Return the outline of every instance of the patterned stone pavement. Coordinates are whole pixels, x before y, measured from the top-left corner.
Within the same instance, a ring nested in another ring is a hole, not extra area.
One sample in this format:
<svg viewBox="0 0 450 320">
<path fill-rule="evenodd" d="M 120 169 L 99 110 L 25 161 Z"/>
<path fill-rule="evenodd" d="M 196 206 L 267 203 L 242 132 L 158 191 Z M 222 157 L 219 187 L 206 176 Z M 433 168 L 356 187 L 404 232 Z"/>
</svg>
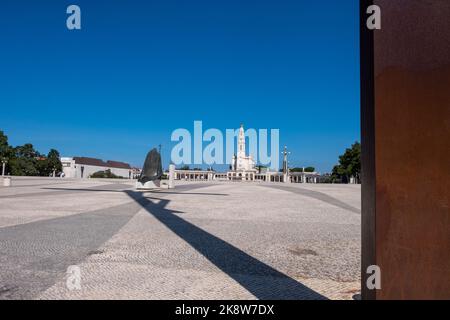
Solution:
<svg viewBox="0 0 450 320">
<path fill-rule="evenodd" d="M 0 189 L 0 299 L 346 299 L 351 299 L 359 290 L 360 256 L 360 186 L 239 183 L 179 183 L 176 189 L 142 193 L 134 191 L 132 182 L 103 180 L 74 180 L 38 178 L 13 179 L 13 187 Z M 67 267 L 77 265 L 81 273 L 81 290 L 69 290 L 66 284 L 68 276 Z"/>
</svg>

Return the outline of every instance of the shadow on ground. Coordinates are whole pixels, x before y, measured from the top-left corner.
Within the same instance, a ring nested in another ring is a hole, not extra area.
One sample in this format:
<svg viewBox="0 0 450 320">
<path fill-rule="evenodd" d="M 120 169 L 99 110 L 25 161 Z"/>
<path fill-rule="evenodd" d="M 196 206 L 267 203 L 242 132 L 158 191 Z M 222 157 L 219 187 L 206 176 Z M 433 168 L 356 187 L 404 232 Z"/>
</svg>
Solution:
<svg viewBox="0 0 450 320">
<path fill-rule="evenodd" d="M 152 215 L 206 258 L 251 293 L 258 299 L 302 299 L 321 300 L 326 298 L 313 290 L 266 264 L 252 257 L 238 248 L 207 232 L 176 215 L 178 212 L 166 208 L 170 200 L 165 199 L 149 198 L 160 201 L 157 204 L 153 202 L 142 193 L 126 190 L 126 193 Z"/>
<path fill-rule="evenodd" d="M 67 266 L 81 262 L 110 238 L 138 212 L 143 208 L 230 277 L 259 299 L 300 299 L 321 300 L 326 298 L 313 290 L 221 239 L 205 231 L 175 214 L 180 212 L 166 208 L 170 200 L 148 197 L 144 193 L 127 190 L 118 190 L 120 186 L 110 185 L 85 189 L 73 189 L 53 188 L 55 193 L 65 192 L 69 193 L 84 192 L 125 192 L 133 201 L 129 203 L 85 213 L 2 228 L 0 234 L 0 265 L 4 268 L 0 277 L 0 299 L 29 299 L 51 286 L 64 274 Z M 193 185 L 179 189 L 186 191 L 205 187 L 209 185 Z M 163 192 L 151 192 L 152 197 Z M 158 203 L 151 201 L 158 199 Z"/>
<path fill-rule="evenodd" d="M 340 208 L 357 214 L 361 214 L 361 210 L 350 205 L 344 202 L 339 200 L 324 193 L 307 189 L 294 187 L 285 186 L 277 185 L 261 184 L 261 186 L 290 192 L 318 200 L 326 203 Z"/>
</svg>

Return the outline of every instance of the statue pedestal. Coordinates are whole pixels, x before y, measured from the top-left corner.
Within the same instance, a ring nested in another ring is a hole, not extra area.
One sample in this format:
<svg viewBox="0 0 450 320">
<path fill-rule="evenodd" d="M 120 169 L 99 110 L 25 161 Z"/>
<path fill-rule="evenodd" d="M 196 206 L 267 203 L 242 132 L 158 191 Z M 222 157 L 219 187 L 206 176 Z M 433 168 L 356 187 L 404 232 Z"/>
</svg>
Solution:
<svg viewBox="0 0 450 320">
<path fill-rule="evenodd" d="M 161 182 L 160 180 L 156 180 L 154 181 L 147 181 L 146 183 L 142 183 L 138 181 L 136 183 L 136 189 L 139 190 L 146 190 L 157 189 L 161 188 Z"/>
</svg>

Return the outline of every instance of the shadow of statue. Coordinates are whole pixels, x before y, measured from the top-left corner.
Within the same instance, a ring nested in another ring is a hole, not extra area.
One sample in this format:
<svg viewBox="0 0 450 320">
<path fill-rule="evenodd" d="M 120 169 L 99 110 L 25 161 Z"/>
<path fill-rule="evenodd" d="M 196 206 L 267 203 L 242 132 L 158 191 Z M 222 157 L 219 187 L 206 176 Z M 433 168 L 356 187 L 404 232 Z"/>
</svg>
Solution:
<svg viewBox="0 0 450 320">
<path fill-rule="evenodd" d="M 178 236 L 185 241 L 217 267 L 237 282 L 257 298 L 266 300 L 277 299 L 295 299 L 322 300 L 326 298 L 318 293 L 288 276 L 221 239 L 209 233 L 180 217 L 175 214 L 182 212 L 171 210 L 166 208 L 170 200 L 155 198 L 146 198 L 144 194 L 128 190 L 124 191 L 144 208 L 144 209 Z M 150 200 L 160 200 L 157 204 Z"/>
</svg>

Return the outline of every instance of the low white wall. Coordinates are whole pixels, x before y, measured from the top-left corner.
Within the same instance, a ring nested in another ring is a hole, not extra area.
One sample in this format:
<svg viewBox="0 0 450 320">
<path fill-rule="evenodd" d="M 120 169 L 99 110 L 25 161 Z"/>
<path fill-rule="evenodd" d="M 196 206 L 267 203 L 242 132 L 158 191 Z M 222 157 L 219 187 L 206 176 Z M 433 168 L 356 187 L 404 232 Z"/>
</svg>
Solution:
<svg viewBox="0 0 450 320">
<path fill-rule="evenodd" d="M 95 166 L 89 165 L 77 164 L 73 167 L 64 167 L 63 170 L 67 178 L 89 178 L 90 175 L 99 171 L 111 170 L 112 173 L 118 176 L 128 179 L 130 176 L 131 169 L 114 168 L 101 166 Z M 82 173 L 82 167 L 84 167 L 83 174 Z"/>
</svg>

